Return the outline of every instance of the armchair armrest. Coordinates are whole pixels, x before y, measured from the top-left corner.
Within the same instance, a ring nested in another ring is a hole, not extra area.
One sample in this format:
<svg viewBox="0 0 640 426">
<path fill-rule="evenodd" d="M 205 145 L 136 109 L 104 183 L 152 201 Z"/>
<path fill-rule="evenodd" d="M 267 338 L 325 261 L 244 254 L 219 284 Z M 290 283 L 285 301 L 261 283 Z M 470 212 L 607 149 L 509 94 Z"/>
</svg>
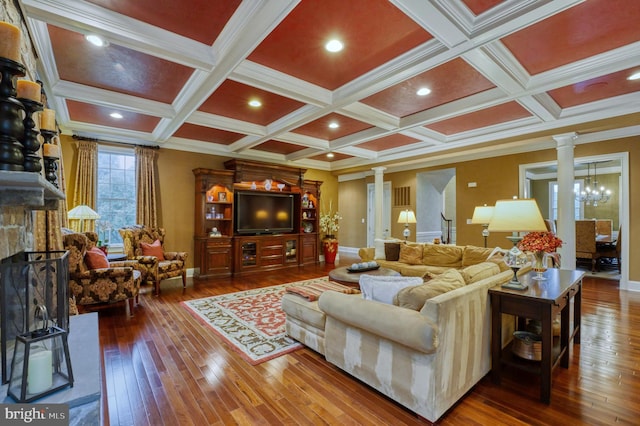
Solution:
<svg viewBox="0 0 640 426">
<path fill-rule="evenodd" d="M 158 258 L 155 256 L 136 256 L 133 260 L 137 261 L 139 263 L 144 265 L 148 265 L 152 266 L 158 263 Z"/>
<path fill-rule="evenodd" d="M 138 261 L 136 260 L 124 260 L 122 261 L 113 261 L 109 262 L 109 264 L 110 268 L 121 267 L 130 267 L 135 269 L 138 265 Z"/>
<path fill-rule="evenodd" d="M 86 279 L 110 279 L 122 277 L 126 280 L 133 278 L 133 267 L 114 267 L 112 268 L 105 268 L 89 270 L 83 272 L 75 273 L 71 273 L 70 277 L 76 281 Z"/>
<path fill-rule="evenodd" d="M 186 262 L 186 261 L 188 254 L 187 252 L 166 252 L 165 251 L 164 256 L 166 260 L 182 260 L 180 261 Z"/>
</svg>

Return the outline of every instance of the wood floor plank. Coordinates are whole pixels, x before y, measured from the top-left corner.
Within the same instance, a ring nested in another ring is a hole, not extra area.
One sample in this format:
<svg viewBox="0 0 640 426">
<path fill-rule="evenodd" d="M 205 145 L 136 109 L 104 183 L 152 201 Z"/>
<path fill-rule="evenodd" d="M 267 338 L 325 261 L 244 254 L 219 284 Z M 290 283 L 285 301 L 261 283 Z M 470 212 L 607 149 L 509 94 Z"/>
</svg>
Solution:
<svg viewBox="0 0 640 426">
<path fill-rule="evenodd" d="M 180 279 L 163 281 L 161 296 L 155 296 L 151 288 L 145 288 L 132 317 L 127 316 L 124 303 L 98 309 L 103 373 L 103 424 L 108 425 L 269 425 L 273 424 L 308 425 L 417 425 L 430 423 L 327 362 L 322 355 L 305 348 L 256 366 L 249 365 L 226 343 L 187 312 L 180 302 L 188 300 L 325 276 L 335 265 L 319 265 L 192 283 L 183 291 Z M 588 277 L 583 284 L 582 344 L 571 347 L 569 369 L 558 368 L 553 372 L 551 404 L 547 405 L 539 402 L 539 378 L 506 369 L 501 385 L 494 385 L 486 376 L 438 422 L 443 425 L 606 424 L 634 424 L 640 417 L 640 400 L 631 396 L 640 394 L 640 295 L 619 290 L 617 282 Z M 344 255 L 340 262 L 347 265 L 357 260 Z"/>
</svg>

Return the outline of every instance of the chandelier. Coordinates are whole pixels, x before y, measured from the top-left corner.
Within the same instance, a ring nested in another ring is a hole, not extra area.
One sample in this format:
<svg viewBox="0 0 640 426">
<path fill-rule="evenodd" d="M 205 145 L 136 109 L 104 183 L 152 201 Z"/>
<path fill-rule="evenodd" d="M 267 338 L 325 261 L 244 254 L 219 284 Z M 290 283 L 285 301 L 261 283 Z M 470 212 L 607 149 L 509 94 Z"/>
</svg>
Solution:
<svg viewBox="0 0 640 426">
<path fill-rule="evenodd" d="M 588 175 L 585 181 L 585 186 L 583 190 L 575 194 L 576 201 L 597 207 L 599 203 L 606 203 L 611 198 L 612 192 L 611 190 L 605 188 L 603 185 L 599 186 L 597 178 L 597 163 L 593 163 L 594 167 L 594 174 L 593 181 L 591 180 L 590 171 L 590 163 L 588 163 Z"/>
</svg>

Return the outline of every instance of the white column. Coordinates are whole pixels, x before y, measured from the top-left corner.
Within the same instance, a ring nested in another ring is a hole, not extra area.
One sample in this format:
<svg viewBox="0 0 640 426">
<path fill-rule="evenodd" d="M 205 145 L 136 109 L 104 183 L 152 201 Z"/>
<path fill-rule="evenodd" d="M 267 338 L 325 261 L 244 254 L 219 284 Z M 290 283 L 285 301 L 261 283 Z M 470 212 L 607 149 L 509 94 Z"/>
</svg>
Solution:
<svg viewBox="0 0 640 426">
<path fill-rule="evenodd" d="M 374 190 L 375 221 L 374 228 L 374 239 L 383 239 L 383 219 L 384 177 L 383 173 L 386 167 L 375 167 L 371 169 L 375 171 Z"/>
<path fill-rule="evenodd" d="M 557 151 L 558 169 L 557 173 L 558 191 L 557 235 L 563 242 L 562 247 L 558 250 L 561 255 L 561 269 L 575 269 L 576 261 L 575 222 L 574 201 L 575 195 L 573 190 L 575 177 L 574 176 L 574 142 L 577 137 L 576 133 L 572 132 L 567 134 L 555 135 L 553 137 L 557 144 Z"/>
</svg>

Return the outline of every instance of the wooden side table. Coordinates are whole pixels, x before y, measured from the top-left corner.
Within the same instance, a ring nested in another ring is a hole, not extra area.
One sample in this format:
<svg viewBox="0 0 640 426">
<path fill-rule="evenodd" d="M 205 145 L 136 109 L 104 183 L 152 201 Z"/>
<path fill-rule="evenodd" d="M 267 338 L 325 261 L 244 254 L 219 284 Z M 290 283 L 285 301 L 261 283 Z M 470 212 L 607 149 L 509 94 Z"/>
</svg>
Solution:
<svg viewBox="0 0 640 426">
<path fill-rule="evenodd" d="M 581 299 L 583 271 L 550 269 L 544 273 L 547 280 L 541 281 L 534 280 L 535 272 L 520 277 L 520 281 L 529 285 L 526 290 L 513 290 L 497 286 L 490 289 L 492 325 L 492 341 L 491 345 L 492 359 L 492 379 L 495 384 L 500 384 L 502 366 L 506 365 L 537 374 L 541 376 L 540 400 L 545 403 L 550 403 L 552 371 L 558 363 L 564 368 L 569 368 L 569 342 L 580 343 Z M 501 337 L 502 331 L 501 313 L 518 316 L 520 327 L 526 318 L 540 320 L 542 327 L 541 361 L 532 361 L 523 359 L 512 353 L 513 340 L 503 350 Z M 561 316 L 561 327 L 559 343 L 553 346 L 553 321 L 559 312 Z M 574 300 L 573 328 L 570 330 L 570 299 Z"/>
</svg>

